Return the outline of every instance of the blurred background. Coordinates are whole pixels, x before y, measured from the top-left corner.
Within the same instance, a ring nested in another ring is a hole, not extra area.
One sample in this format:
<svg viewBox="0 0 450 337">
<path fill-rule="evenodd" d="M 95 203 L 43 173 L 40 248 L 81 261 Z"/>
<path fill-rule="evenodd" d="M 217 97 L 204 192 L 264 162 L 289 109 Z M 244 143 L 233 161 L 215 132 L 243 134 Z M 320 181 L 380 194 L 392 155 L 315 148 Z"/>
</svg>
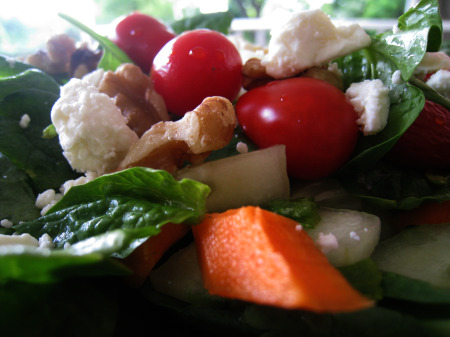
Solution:
<svg viewBox="0 0 450 337">
<path fill-rule="evenodd" d="M 85 38 L 80 31 L 58 16 L 58 13 L 63 13 L 71 16 L 100 34 L 106 36 L 113 34 L 115 25 L 122 17 L 133 11 L 139 11 L 156 17 L 168 25 L 200 15 L 225 14 L 230 17 L 229 33 L 245 34 L 248 39 L 258 44 L 265 44 L 272 23 L 282 18 L 287 12 L 305 9 L 320 8 L 336 21 L 356 21 L 369 31 L 382 32 L 391 29 L 398 17 L 418 2 L 414 0 L 250 0 L 126 0 L 78 0 L 74 1 L 58 0 L 15 0 L 1 3 L 0 8 L 0 54 L 13 57 L 24 55 L 45 47 L 45 43 L 51 35 L 66 33 L 78 40 Z M 450 32 L 450 0 L 439 0 L 446 38 Z"/>
</svg>

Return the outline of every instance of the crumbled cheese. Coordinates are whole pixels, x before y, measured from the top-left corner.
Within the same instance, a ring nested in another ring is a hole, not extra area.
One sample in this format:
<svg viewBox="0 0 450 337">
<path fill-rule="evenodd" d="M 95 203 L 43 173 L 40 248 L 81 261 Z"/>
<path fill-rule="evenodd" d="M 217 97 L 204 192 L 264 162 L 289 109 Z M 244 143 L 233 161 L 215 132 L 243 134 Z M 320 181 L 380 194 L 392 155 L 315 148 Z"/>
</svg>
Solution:
<svg viewBox="0 0 450 337">
<path fill-rule="evenodd" d="M 353 231 L 352 230 L 349 234 L 352 239 L 359 241 L 360 239 L 359 235 L 355 232 Z"/>
<path fill-rule="evenodd" d="M 248 153 L 248 146 L 247 144 L 242 142 L 238 142 L 236 146 L 236 148 L 237 152 L 242 153 Z"/>
<path fill-rule="evenodd" d="M 354 24 L 339 27 L 335 26 L 327 15 L 322 11 L 318 9 L 302 11 L 293 13 L 288 20 L 275 27 L 271 30 L 271 37 L 268 47 L 268 53 L 262 58 L 262 63 L 266 68 L 267 73 L 271 76 L 278 79 L 293 76 L 309 68 L 327 63 L 339 57 L 368 46 L 371 42 L 371 38 L 360 25 Z"/>
<path fill-rule="evenodd" d="M 391 82 L 395 85 L 399 85 L 403 83 L 402 75 L 400 70 L 396 70 L 392 75 Z"/>
<path fill-rule="evenodd" d="M 39 247 L 39 241 L 28 233 L 23 233 L 25 234 L 17 235 L 10 235 L 0 234 L 0 246 L 11 245 L 22 245 L 35 247 Z"/>
<path fill-rule="evenodd" d="M 382 81 L 378 79 L 373 80 L 367 80 L 358 83 L 354 83 L 347 89 L 346 94 L 359 116 L 357 122 L 361 129 L 364 135 L 373 135 L 383 130 L 387 123 L 389 112 L 390 101 L 389 96 L 389 89 L 385 87 Z"/>
<path fill-rule="evenodd" d="M 60 193 L 56 193 L 56 191 L 52 189 L 47 190 L 38 195 L 35 204 L 37 208 L 41 209 L 41 216 L 45 215 L 50 208 L 58 202 L 62 198 L 64 194 L 66 194 L 71 187 L 81 185 L 91 181 L 95 179 L 98 175 L 94 172 L 88 171 L 85 175 L 78 178 L 74 180 L 69 180 L 64 183 L 60 188 Z"/>
<path fill-rule="evenodd" d="M 92 171 L 100 175 L 116 168 L 128 151 L 131 145 L 138 140 L 138 135 L 127 126 L 127 120 L 116 105 L 114 100 L 104 93 L 100 93 L 97 86 L 104 73 L 103 69 L 99 69 L 81 79 L 73 78 L 61 88 L 61 95 L 52 108 L 51 115 L 52 121 L 58 134 L 63 153 L 73 169 L 82 172 Z"/>
<path fill-rule="evenodd" d="M 431 77 L 427 80 L 426 84 L 447 98 L 450 99 L 450 71 L 448 70 L 442 69 L 430 76 Z"/>
<path fill-rule="evenodd" d="M 39 248 L 44 249 L 50 249 L 55 247 L 55 245 L 53 242 L 52 238 L 46 233 L 40 237 L 38 241 L 39 245 Z"/>
<path fill-rule="evenodd" d="M 26 128 L 28 127 L 31 120 L 28 114 L 24 114 L 21 118 L 19 122 L 20 127 L 22 128 Z"/>
<path fill-rule="evenodd" d="M 91 181 L 98 177 L 98 176 L 95 172 L 89 171 L 85 173 L 85 175 L 78 178 L 74 180 L 69 180 L 64 183 L 61 187 L 60 190 L 63 195 L 66 194 L 69 189 L 74 186 L 82 185 Z"/>
<path fill-rule="evenodd" d="M 35 202 L 35 206 L 40 209 L 41 209 L 41 214 L 42 216 L 46 214 L 49 209 L 54 205 L 62 198 L 62 194 L 60 193 L 56 193 L 56 191 L 52 189 L 49 189 L 39 194 L 38 194 L 37 198 Z"/>
<path fill-rule="evenodd" d="M 315 242 L 316 246 L 325 254 L 329 253 L 331 251 L 335 250 L 339 248 L 339 244 L 336 237 L 331 233 L 327 234 L 320 232 Z"/>
<path fill-rule="evenodd" d="M 13 226 L 13 222 L 7 219 L 4 219 L 0 221 L 0 226 L 7 228 L 11 228 Z"/>
</svg>

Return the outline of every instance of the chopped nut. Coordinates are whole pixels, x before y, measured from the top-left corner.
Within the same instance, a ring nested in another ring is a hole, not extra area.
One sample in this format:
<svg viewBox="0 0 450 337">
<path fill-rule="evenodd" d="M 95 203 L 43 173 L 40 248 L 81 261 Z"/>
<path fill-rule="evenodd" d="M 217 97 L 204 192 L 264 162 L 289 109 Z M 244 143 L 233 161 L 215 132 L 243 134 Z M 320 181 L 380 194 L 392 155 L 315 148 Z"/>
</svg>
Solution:
<svg viewBox="0 0 450 337">
<path fill-rule="evenodd" d="M 100 91 L 115 99 L 116 106 L 121 110 L 123 115 L 127 118 L 129 127 L 140 137 L 154 124 L 161 121 L 166 121 L 170 120 L 163 98 L 154 90 L 152 81 L 149 76 L 145 75 L 140 68 L 132 64 L 122 64 L 115 72 L 107 71 L 104 75 L 99 87 Z"/>
<path fill-rule="evenodd" d="M 207 157 L 212 150 L 220 149 L 230 142 L 237 122 L 232 103 L 226 98 L 216 96 L 206 98 L 199 106 L 192 111 L 185 114 L 183 118 L 177 121 L 162 122 L 155 124 L 133 145 L 125 158 L 119 165 L 119 170 L 135 166 L 142 166 L 157 169 L 163 169 L 173 173 L 183 166 L 187 162 L 194 164 L 199 164 Z"/>
<path fill-rule="evenodd" d="M 260 59 L 256 58 L 252 58 L 247 60 L 244 65 L 242 70 L 243 78 L 243 89 L 250 90 L 256 87 L 264 85 L 269 82 L 275 80 L 266 73 L 266 68 L 262 64 Z"/>
<path fill-rule="evenodd" d="M 65 34 L 60 34 L 52 37 L 48 40 L 46 45 L 47 51 L 38 51 L 37 53 L 30 55 L 26 58 L 26 62 L 42 70 L 51 75 L 68 73 L 71 56 L 76 49 L 74 40 Z"/>
<path fill-rule="evenodd" d="M 70 62 L 69 77 L 82 78 L 86 74 L 91 72 L 96 69 L 101 58 L 103 54 L 102 50 L 91 51 L 86 45 L 82 45 L 73 52 L 71 56 Z"/>
<path fill-rule="evenodd" d="M 343 91 L 344 86 L 341 77 L 337 74 L 336 73 L 323 68 L 317 67 L 312 67 L 300 75 L 300 77 L 306 77 L 319 79 L 327 82 L 331 84 L 340 90 Z"/>
</svg>

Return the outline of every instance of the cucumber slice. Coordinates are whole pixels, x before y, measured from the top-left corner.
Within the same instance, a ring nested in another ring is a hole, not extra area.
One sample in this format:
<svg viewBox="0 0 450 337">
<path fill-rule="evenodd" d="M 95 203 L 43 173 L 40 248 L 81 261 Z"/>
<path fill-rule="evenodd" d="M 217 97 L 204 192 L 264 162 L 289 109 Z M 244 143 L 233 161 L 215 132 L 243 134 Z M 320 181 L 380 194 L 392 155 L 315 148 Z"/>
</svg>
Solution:
<svg viewBox="0 0 450 337">
<path fill-rule="evenodd" d="M 439 287 L 450 288 L 450 224 L 442 224 L 438 225 L 422 225 L 405 229 L 396 235 L 381 242 L 376 248 L 372 257 L 381 270 L 392 272 L 405 276 L 426 282 Z"/>
<path fill-rule="evenodd" d="M 353 264 L 371 256 L 380 238 L 381 222 L 377 216 L 367 213 L 353 210 L 326 208 L 320 208 L 319 213 L 321 220 L 313 229 L 305 229 L 308 233 L 322 250 L 332 264 L 337 267 Z"/>
<path fill-rule="evenodd" d="M 278 145 L 272 147 L 233 156 L 218 160 L 207 162 L 197 166 L 188 167 L 178 171 L 175 175 L 177 179 L 188 178 L 210 185 L 211 191 L 206 204 L 208 212 L 219 212 L 248 205 L 252 205 L 256 206 L 275 199 L 288 198 L 290 194 L 290 186 L 286 168 L 285 145 Z"/>
</svg>

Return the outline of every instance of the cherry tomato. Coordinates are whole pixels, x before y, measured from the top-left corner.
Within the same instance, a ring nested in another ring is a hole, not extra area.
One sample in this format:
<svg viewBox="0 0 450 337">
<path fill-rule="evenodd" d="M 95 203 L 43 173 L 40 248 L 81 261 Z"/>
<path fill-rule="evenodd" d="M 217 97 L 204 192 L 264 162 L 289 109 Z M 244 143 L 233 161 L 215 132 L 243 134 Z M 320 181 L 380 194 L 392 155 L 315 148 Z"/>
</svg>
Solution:
<svg viewBox="0 0 450 337">
<path fill-rule="evenodd" d="M 236 111 L 239 122 L 247 136 L 259 147 L 264 148 L 277 144 L 282 144 L 286 145 L 287 167 L 290 176 L 307 180 L 323 178 L 332 174 L 348 160 L 354 149 L 359 133 L 359 129 L 356 121 L 358 117 L 353 107 L 342 91 L 324 81 L 306 77 L 274 81 L 264 86 L 250 90 L 239 98 L 236 104 Z"/>
<path fill-rule="evenodd" d="M 400 138 L 388 154 L 387 159 L 403 166 L 419 168 L 440 169 L 450 168 L 450 111 L 438 104 L 426 99 L 424 108 L 414 122 Z"/>
<path fill-rule="evenodd" d="M 148 75 L 154 58 L 162 47 L 176 35 L 168 31 L 166 26 L 153 17 L 137 12 L 133 12 L 117 24 L 115 31 L 116 35 L 112 39 L 129 57 L 135 63 Z"/>
<path fill-rule="evenodd" d="M 164 98 L 167 108 L 171 113 L 182 116 L 187 112 L 192 110 L 201 103 L 203 99 L 209 96 L 222 96 L 232 101 L 236 98 L 241 88 L 242 76 L 242 61 L 239 53 L 235 46 L 222 34 L 213 30 L 199 29 L 182 33 L 163 47 L 154 60 L 151 76 L 153 80 L 155 90 Z"/>
</svg>

